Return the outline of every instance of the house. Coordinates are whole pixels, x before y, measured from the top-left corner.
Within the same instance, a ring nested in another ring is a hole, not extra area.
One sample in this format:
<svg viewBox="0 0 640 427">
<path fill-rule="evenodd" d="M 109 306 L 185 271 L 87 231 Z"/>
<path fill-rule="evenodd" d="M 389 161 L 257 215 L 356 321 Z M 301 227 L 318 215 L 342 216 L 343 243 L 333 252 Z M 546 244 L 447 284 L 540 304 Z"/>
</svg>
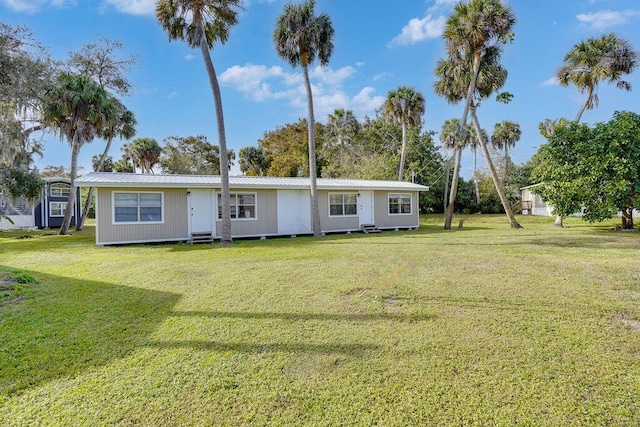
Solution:
<svg viewBox="0 0 640 427">
<path fill-rule="evenodd" d="M 541 197 L 535 193 L 535 189 L 541 185 L 540 183 L 520 188 L 521 194 L 521 201 L 523 206 L 526 206 L 526 208 L 523 207 L 523 213 L 527 212 L 528 214 L 542 216 L 554 216 L 552 212 L 554 207 L 543 201 Z"/>
<path fill-rule="evenodd" d="M 219 237 L 222 212 L 220 208 L 220 176 L 166 175 L 117 173 L 94 173 L 77 178 L 76 185 L 95 188 L 96 226 L 96 245 L 154 242 L 211 240 Z M 317 179 L 321 225 L 323 233 L 356 231 L 365 229 L 413 229 L 419 226 L 418 196 L 420 191 L 427 191 L 428 187 L 407 182 L 334 179 Z M 285 178 L 236 176 L 229 178 L 233 238 L 279 236 L 292 236 L 312 233 L 309 178 Z"/>
<path fill-rule="evenodd" d="M 45 177 L 41 196 L 38 202 L 34 204 L 29 204 L 22 198 L 16 201 L 12 201 L 8 198 L 0 196 L 0 229 L 17 229 L 56 228 L 60 227 L 65 214 L 70 188 L 70 179 L 60 177 Z M 75 226 L 75 220 L 80 213 L 81 205 L 80 189 L 77 187 L 75 208 L 71 224 Z M 11 218 L 9 222 L 6 217 Z"/>
</svg>

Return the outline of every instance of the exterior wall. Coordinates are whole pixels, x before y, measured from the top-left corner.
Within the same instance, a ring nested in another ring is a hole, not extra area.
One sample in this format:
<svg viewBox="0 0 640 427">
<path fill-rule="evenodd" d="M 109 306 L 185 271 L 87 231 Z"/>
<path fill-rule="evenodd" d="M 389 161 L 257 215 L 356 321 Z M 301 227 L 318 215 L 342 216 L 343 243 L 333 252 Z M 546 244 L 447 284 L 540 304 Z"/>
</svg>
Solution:
<svg viewBox="0 0 640 427">
<path fill-rule="evenodd" d="M 356 193 L 356 191 L 318 191 L 319 213 L 320 214 L 321 228 L 323 232 L 340 231 L 344 231 L 359 230 L 359 220 L 358 216 L 346 216 L 342 217 L 338 216 L 329 217 L 329 193 Z"/>
<path fill-rule="evenodd" d="M 230 193 L 256 193 L 256 219 L 232 219 L 232 237 L 257 236 L 275 235 L 278 233 L 277 212 L 277 190 L 261 190 L 243 189 L 239 190 L 231 188 Z M 222 226 L 222 221 L 217 218 L 217 211 L 213 215 L 216 220 L 216 237 L 219 237 Z M 217 203 L 218 192 L 215 193 L 215 204 L 217 210 Z"/>
<path fill-rule="evenodd" d="M 414 228 L 419 226 L 419 216 L 418 195 L 418 191 L 374 191 L 374 213 L 375 225 L 379 228 Z M 401 215 L 389 215 L 388 194 L 406 194 L 411 194 L 411 214 Z"/>
<path fill-rule="evenodd" d="M 96 188 L 96 241 L 97 245 L 108 244 L 160 241 L 188 240 L 187 205 L 187 189 L 181 189 L 115 188 Z M 146 224 L 142 223 L 130 224 L 113 224 L 113 209 L 112 194 L 115 191 L 163 192 L 163 210 L 164 222 L 160 224 Z"/>
<path fill-rule="evenodd" d="M 34 210 L 22 199 L 18 200 L 15 207 L 8 198 L 3 198 L 2 194 L 0 194 L 0 229 L 35 229 Z M 5 217 L 10 218 L 13 223 L 9 222 Z"/>
</svg>

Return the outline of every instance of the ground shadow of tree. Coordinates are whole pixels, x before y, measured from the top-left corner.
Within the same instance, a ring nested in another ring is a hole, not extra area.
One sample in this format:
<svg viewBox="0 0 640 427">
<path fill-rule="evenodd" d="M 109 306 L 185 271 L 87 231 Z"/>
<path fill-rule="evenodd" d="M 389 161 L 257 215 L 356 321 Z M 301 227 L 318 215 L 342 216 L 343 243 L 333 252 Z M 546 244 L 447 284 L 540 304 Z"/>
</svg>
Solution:
<svg viewBox="0 0 640 427">
<path fill-rule="evenodd" d="M 0 400 L 14 394 L 56 378 L 70 377 L 85 369 L 104 365 L 116 359 L 124 357 L 135 349 L 146 344 L 149 336 L 171 311 L 180 298 L 179 294 L 121 286 L 95 281 L 86 281 L 28 271 L 39 281 L 21 300 L 0 304 Z"/>
</svg>

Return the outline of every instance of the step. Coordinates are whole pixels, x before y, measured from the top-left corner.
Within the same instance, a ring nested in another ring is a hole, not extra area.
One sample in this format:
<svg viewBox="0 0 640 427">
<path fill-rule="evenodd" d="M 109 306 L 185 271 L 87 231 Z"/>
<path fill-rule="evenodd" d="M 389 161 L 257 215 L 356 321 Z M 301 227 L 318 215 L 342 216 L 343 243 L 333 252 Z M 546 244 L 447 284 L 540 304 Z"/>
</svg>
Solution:
<svg viewBox="0 0 640 427">
<path fill-rule="evenodd" d="M 208 243 L 213 241 L 213 237 L 211 232 L 193 232 L 195 233 L 191 233 L 190 243 Z"/>
<path fill-rule="evenodd" d="M 367 234 L 372 233 L 378 233 L 381 231 L 374 225 L 376 224 L 362 224 L 361 227 L 362 231 Z"/>
</svg>

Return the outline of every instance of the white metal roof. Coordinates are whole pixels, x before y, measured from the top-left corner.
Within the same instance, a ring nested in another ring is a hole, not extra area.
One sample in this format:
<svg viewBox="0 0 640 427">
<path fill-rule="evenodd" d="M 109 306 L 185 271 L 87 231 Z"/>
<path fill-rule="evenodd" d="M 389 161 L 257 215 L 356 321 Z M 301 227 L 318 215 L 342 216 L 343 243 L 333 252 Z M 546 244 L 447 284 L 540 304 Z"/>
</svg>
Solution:
<svg viewBox="0 0 640 427">
<path fill-rule="evenodd" d="M 145 174 L 98 172 L 92 172 L 76 179 L 75 184 L 82 187 L 137 187 L 160 188 L 221 188 L 220 176 L 212 175 L 179 175 Z M 366 189 L 370 190 L 413 191 L 427 191 L 430 187 L 412 183 L 400 181 L 385 181 L 317 178 L 317 187 L 321 190 L 351 190 Z M 248 176 L 229 176 L 229 182 L 230 188 L 273 189 L 309 189 L 310 185 L 309 178 L 254 177 Z"/>
</svg>

